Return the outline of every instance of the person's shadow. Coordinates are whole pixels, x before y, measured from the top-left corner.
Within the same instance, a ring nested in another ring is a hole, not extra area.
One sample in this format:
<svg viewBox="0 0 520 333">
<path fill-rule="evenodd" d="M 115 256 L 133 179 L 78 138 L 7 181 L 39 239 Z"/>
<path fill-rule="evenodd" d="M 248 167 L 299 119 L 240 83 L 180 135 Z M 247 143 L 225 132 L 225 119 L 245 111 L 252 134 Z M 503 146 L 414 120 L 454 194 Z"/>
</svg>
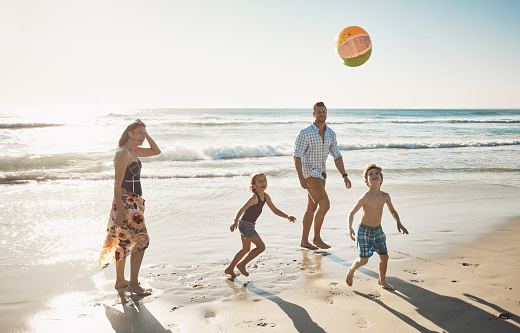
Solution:
<svg viewBox="0 0 520 333">
<path fill-rule="evenodd" d="M 244 283 L 235 278 L 236 279 L 227 281 L 231 281 L 240 288 L 245 288 L 249 291 L 255 294 L 273 302 L 279 306 L 281 310 L 285 312 L 292 321 L 294 326 L 298 332 L 305 333 L 303 332 L 316 333 L 326 333 L 317 323 L 313 321 L 308 312 L 302 307 L 296 304 L 288 302 L 277 296 L 264 290 L 255 287 L 252 281 Z M 236 291 L 239 290 L 234 286 L 229 286 Z"/>
<path fill-rule="evenodd" d="M 128 332 L 165 333 L 171 333 L 171 331 L 164 328 L 162 324 L 150 313 L 142 302 L 142 297 L 132 295 L 128 297 L 123 291 L 119 291 L 119 295 L 123 309 L 123 313 L 116 308 L 105 305 L 105 313 L 115 332 L 127 333 Z"/>
<path fill-rule="evenodd" d="M 392 277 L 387 277 L 387 281 L 398 289 L 391 292 L 416 307 L 416 311 L 425 318 L 445 331 L 450 332 L 458 332 L 462 330 L 469 332 L 519 332 L 520 329 L 512 323 L 497 317 L 498 314 L 493 314 L 482 309 L 468 302 L 464 299 L 438 294 L 407 281 Z M 421 332 L 432 332 L 416 322 L 411 318 L 385 304 L 382 300 L 375 298 L 371 295 L 355 291 L 354 293 L 376 303 L 397 317 L 410 326 Z M 509 313 L 505 310 L 473 295 L 463 294 L 472 301 L 476 301 L 489 307 L 499 312 L 506 313 L 511 315 L 510 320 L 520 324 L 518 316 Z M 352 265 L 329 251 L 325 253 L 325 257 L 348 268 Z M 361 272 L 375 278 L 378 278 L 378 273 L 362 267 L 356 271 Z"/>
</svg>

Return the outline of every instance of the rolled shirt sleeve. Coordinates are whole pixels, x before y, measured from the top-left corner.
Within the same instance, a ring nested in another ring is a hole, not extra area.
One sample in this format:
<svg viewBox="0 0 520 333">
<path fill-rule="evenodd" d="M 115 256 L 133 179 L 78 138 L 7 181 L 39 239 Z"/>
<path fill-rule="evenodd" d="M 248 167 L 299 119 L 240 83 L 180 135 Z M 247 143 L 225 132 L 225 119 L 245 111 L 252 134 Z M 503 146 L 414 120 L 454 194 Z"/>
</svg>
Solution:
<svg viewBox="0 0 520 333">
<path fill-rule="evenodd" d="M 329 150 L 330 154 L 333 158 L 335 160 L 340 157 L 342 157 L 342 156 L 338 148 L 336 136 L 334 132 L 332 133 L 334 133 L 331 145 L 330 144 Z"/>
</svg>

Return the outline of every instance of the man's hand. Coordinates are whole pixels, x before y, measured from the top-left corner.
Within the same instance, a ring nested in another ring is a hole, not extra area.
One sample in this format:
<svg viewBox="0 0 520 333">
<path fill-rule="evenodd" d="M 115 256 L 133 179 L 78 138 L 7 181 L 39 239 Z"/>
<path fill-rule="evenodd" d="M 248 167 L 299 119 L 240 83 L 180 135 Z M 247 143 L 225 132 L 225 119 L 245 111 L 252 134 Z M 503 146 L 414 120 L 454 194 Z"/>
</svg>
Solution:
<svg viewBox="0 0 520 333">
<path fill-rule="evenodd" d="M 349 189 L 351 188 L 351 182 L 348 177 L 349 176 L 344 176 L 346 177 L 343 177 L 345 184 L 346 188 Z"/>
<path fill-rule="evenodd" d="M 304 189 L 308 189 L 309 187 L 308 183 L 306 179 L 307 178 L 302 177 L 300 179 L 299 177 L 301 187 Z"/>
</svg>

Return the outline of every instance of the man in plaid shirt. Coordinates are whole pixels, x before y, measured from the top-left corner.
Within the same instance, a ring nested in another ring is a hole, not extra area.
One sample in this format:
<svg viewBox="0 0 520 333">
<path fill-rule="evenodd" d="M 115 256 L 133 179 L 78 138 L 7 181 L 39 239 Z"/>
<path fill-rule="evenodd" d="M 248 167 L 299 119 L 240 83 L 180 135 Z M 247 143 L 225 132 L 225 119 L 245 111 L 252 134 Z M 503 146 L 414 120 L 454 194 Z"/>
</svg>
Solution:
<svg viewBox="0 0 520 333">
<path fill-rule="evenodd" d="M 333 156 L 336 167 L 342 175 L 347 189 L 351 188 L 351 183 L 344 168 L 342 157 L 337 147 L 336 135 L 334 131 L 328 127 L 325 123 L 327 116 L 327 109 L 323 102 L 317 102 L 313 107 L 314 123 L 300 131 L 295 143 L 295 151 L 293 155 L 298 176 L 302 187 L 308 191 L 308 205 L 303 218 L 303 229 L 301 243 L 301 247 L 312 249 L 324 249 L 331 248 L 321 238 L 320 234 L 325 215 L 330 207 L 330 202 L 327 194 L 325 190 L 326 168 L 326 161 L 329 154 Z M 313 220 L 314 220 L 314 233 L 313 244 L 310 243 L 308 239 Z"/>
</svg>

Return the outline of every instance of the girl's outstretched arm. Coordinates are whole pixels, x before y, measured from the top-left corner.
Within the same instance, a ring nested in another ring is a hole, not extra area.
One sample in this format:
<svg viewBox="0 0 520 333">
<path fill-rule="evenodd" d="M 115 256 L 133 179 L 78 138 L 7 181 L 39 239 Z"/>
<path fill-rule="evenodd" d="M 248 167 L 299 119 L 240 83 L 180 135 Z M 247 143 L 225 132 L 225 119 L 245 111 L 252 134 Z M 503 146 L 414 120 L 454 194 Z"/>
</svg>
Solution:
<svg viewBox="0 0 520 333">
<path fill-rule="evenodd" d="M 242 215 L 249 207 L 258 203 L 258 198 L 253 192 L 250 197 L 243 207 L 238 211 L 234 220 L 234 223 L 230 226 L 230 230 L 233 232 L 234 230 L 238 228 L 238 223 L 239 219 Z"/>
<path fill-rule="evenodd" d="M 284 213 L 277 208 L 275 206 L 271 200 L 269 195 L 268 194 L 264 194 L 266 195 L 266 202 L 268 206 L 273 212 L 275 214 L 281 217 L 285 218 L 294 223 L 295 220 L 296 222 L 296 218 L 292 216 L 290 216 Z"/>
</svg>

